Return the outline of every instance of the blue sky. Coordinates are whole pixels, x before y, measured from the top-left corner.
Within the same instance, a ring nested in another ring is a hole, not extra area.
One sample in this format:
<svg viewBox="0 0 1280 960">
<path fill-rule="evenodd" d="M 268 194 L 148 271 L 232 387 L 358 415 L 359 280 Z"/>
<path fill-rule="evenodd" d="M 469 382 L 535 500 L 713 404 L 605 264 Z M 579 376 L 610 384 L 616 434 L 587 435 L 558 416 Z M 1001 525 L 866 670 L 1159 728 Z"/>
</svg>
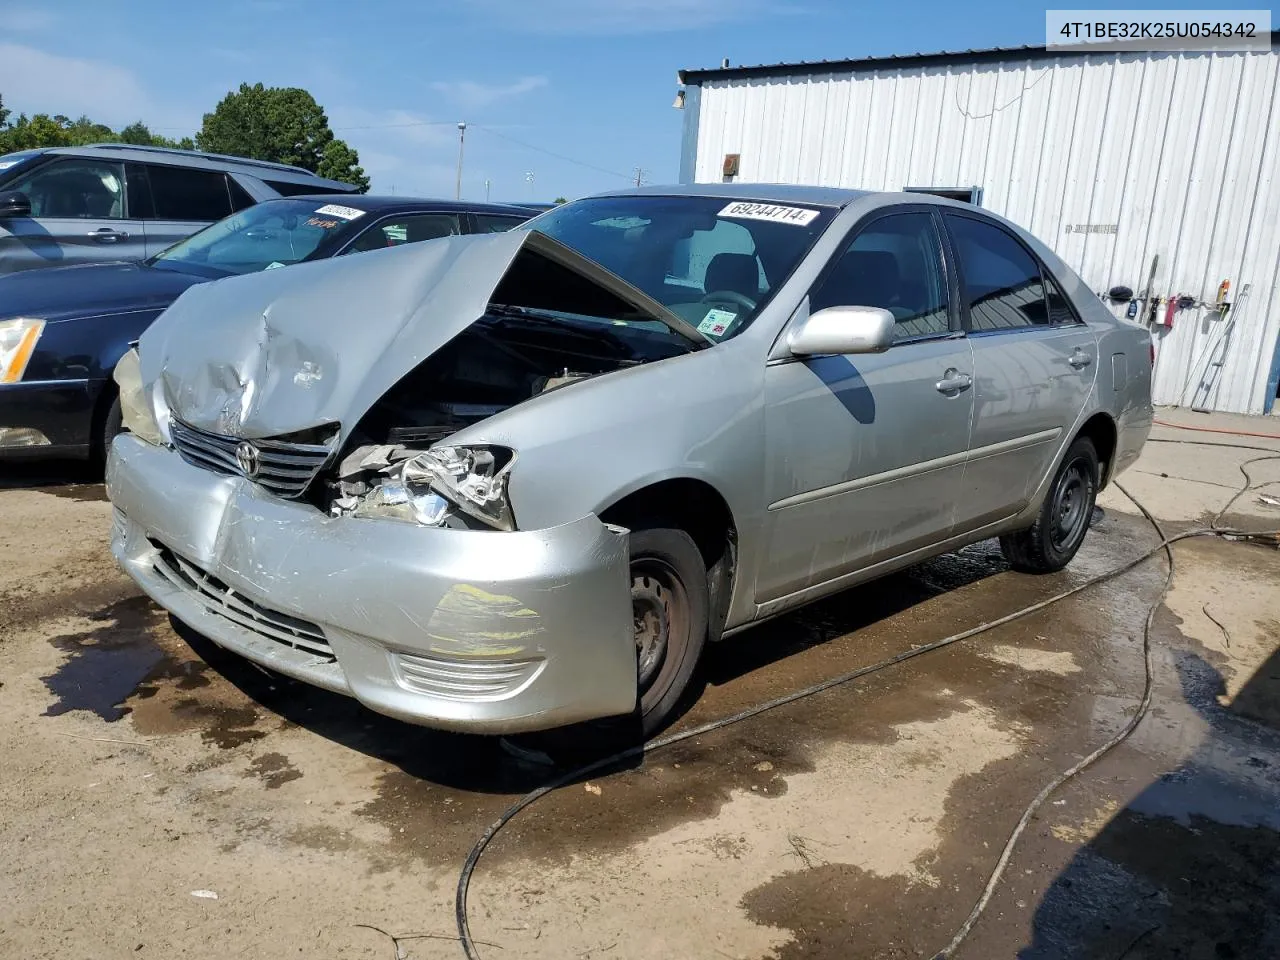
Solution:
<svg viewBox="0 0 1280 960">
<path fill-rule="evenodd" d="M 677 179 L 682 115 L 672 107 L 679 68 L 716 65 L 726 56 L 736 65 L 1044 42 L 1044 8 L 1017 2 L 900 2 L 864 6 L 838 0 L 525 0 L 346 0 L 223 0 L 218 4 L 175 3 L 170 0 L 0 0 L 0 94 L 14 111 L 84 114 L 117 127 L 139 118 L 173 137 L 195 132 L 203 113 L 242 81 L 308 88 L 325 109 L 336 132 L 357 148 L 376 191 L 452 197 L 457 156 L 457 120 L 468 121 L 463 196 L 483 199 L 487 178 L 494 201 L 572 197 L 625 184 L 640 167 L 648 183 Z"/>
</svg>

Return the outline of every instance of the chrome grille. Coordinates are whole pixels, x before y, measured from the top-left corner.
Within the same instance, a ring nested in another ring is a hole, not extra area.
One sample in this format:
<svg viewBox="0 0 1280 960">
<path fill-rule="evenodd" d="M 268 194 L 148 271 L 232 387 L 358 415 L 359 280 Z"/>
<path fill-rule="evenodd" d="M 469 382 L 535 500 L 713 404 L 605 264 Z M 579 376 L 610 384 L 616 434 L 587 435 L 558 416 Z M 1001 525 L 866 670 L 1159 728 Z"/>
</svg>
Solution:
<svg viewBox="0 0 1280 960">
<path fill-rule="evenodd" d="M 330 646 L 321 628 L 313 623 L 260 605 L 238 593 L 216 578 L 152 540 L 158 551 L 153 568 L 171 584 L 193 598 L 210 614 L 220 616 L 261 637 L 331 660 L 335 659 Z"/>
<path fill-rule="evenodd" d="M 328 445 L 304 444 L 266 439 L 245 439 L 206 432 L 174 419 L 170 421 L 170 433 L 176 450 L 188 463 L 220 474 L 246 477 L 270 492 L 285 498 L 295 498 L 302 495 L 328 459 L 332 451 Z M 252 476 L 247 475 L 237 458 L 237 448 L 243 443 L 251 443 L 257 452 L 257 466 Z"/>
</svg>

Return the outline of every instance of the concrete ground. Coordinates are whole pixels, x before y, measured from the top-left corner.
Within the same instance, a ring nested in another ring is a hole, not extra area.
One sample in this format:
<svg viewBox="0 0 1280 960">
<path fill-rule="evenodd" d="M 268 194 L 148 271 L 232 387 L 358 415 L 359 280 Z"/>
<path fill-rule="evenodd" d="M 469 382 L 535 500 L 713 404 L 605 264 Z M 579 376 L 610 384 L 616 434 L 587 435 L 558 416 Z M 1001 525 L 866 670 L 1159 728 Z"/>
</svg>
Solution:
<svg viewBox="0 0 1280 960">
<path fill-rule="evenodd" d="M 452 914 L 456 875 L 475 838 L 513 799 L 548 776 L 486 740 L 433 733 L 379 718 L 350 701 L 267 675 L 172 624 L 116 570 L 105 549 L 109 511 L 100 486 L 64 469 L 4 467 L 0 478 L 0 920 L 0 957 L 460 958 Z M 1166 578 L 1161 557 L 1036 615 L 649 757 L 643 764 L 553 793 L 512 822 L 483 856 L 471 887 L 472 931 L 485 958 L 928 958 L 967 915 L 1022 809 L 1047 780 L 1110 737 L 1133 716 L 1143 689 L 1142 625 Z M 957 956 L 973 958 L 1277 958 L 1280 946 L 1280 551 L 1247 543 L 1202 539 L 1177 544 L 1175 585 L 1154 621 L 1154 704 L 1134 737 L 1052 797 L 1024 835 L 989 909 Z M 1077 561 L 1063 574 L 1039 578 L 1012 574 L 989 542 L 839 596 L 730 640 L 711 653 L 705 692 L 678 726 L 694 725 L 1008 613 L 1118 565 L 1159 540 L 1122 491 L 1113 487 Z M 1280 493 L 1280 442 L 1159 428 L 1146 452 L 1120 483 L 1174 532 L 1212 519 L 1256 529 L 1280 528 L 1280 509 L 1258 502 L 1259 492 Z M 1275 432 L 1275 421 L 1167 413 L 1188 424 Z"/>
</svg>

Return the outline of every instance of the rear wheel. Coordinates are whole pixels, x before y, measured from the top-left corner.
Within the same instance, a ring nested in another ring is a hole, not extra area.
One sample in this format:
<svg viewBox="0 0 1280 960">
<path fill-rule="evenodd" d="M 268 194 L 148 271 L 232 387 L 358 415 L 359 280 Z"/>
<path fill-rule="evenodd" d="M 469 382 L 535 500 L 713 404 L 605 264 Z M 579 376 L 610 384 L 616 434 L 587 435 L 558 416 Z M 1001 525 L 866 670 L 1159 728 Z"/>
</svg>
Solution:
<svg viewBox="0 0 1280 960">
<path fill-rule="evenodd" d="M 1035 523 L 1030 528 L 1000 538 L 1001 550 L 1014 569 L 1025 572 L 1046 573 L 1059 571 L 1069 564 L 1082 544 L 1092 519 L 1098 486 L 1099 462 L 1094 444 L 1086 437 L 1079 437 L 1073 442 L 1061 464 Z"/>
<path fill-rule="evenodd" d="M 656 527 L 633 530 L 630 537 L 631 592 L 636 649 L 640 724 L 645 739 L 663 727 L 679 705 L 692 680 L 707 638 L 709 599 L 707 572 L 701 555 L 691 536 L 679 529 Z"/>
</svg>

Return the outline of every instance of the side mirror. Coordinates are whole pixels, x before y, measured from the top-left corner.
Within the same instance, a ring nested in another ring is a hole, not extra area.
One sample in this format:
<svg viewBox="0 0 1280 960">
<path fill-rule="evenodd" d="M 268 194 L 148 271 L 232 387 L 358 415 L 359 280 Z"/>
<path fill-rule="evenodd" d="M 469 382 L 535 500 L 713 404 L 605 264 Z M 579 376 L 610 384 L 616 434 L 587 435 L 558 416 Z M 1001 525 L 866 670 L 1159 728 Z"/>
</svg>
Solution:
<svg viewBox="0 0 1280 960">
<path fill-rule="evenodd" d="M 0 195 L 0 218 L 27 217 L 31 216 L 31 207 L 29 198 L 20 191 L 2 191 Z"/>
<path fill-rule="evenodd" d="M 893 343 L 895 319 L 887 309 L 862 306 L 837 306 L 818 310 L 791 330 L 787 340 L 788 349 L 795 356 L 814 356 L 836 354 L 860 354 L 885 352 Z"/>
</svg>

